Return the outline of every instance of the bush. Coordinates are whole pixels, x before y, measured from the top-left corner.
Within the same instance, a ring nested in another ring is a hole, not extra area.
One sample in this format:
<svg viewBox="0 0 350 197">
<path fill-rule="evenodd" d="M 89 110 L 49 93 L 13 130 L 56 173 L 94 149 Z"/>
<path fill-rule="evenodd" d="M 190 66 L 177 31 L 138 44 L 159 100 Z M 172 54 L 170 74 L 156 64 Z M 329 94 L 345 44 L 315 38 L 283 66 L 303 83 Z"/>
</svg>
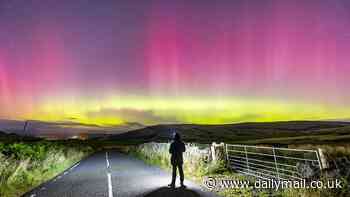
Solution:
<svg viewBox="0 0 350 197">
<path fill-rule="evenodd" d="M 30 142 L 0 143 L 0 196 L 9 197 L 19 196 L 46 181 L 52 178 L 83 158 L 84 157 L 93 152 L 93 148 L 87 145 L 76 142 L 64 142 L 66 141 L 56 142 L 40 141 L 38 142 Z"/>
</svg>

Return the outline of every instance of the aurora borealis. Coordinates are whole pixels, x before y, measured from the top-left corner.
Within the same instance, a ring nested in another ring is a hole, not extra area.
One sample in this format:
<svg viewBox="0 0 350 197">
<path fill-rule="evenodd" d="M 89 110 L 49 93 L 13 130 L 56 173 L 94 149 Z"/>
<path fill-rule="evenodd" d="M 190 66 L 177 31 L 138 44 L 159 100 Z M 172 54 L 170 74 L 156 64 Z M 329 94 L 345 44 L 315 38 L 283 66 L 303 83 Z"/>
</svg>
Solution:
<svg viewBox="0 0 350 197">
<path fill-rule="evenodd" d="M 71 121 L 104 125 L 120 125 L 131 121 L 146 125 L 170 123 L 190 123 L 215 124 L 256 121 L 350 119 L 350 94 L 348 85 L 350 81 L 350 1 L 344 0 L 194 0 L 157 0 L 137 1 L 115 0 L 90 1 L 86 0 L 0 0 L 0 119 L 56 121 Z"/>
</svg>

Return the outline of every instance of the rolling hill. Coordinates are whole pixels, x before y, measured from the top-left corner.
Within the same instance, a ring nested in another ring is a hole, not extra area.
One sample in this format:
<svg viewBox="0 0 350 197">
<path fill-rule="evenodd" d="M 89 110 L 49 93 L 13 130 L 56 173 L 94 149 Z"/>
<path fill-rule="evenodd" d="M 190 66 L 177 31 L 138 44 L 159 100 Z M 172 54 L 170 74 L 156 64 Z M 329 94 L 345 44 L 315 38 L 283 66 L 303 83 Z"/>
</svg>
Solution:
<svg viewBox="0 0 350 197">
<path fill-rule="evenodd" d="M 3 131 L 0 131 L 0 142 L 6 142 L 23 141 L 36 141 L 41 139 L 39 138 L 28 136 L 23 136 L 13 133 L 7 133 Z"/>
<path fill-rule="evenodd" d="M 225 124 L 226 125 L 199 125 L 191 124 L 157 125 L 144 128 L 116 135 L 112 135 L 105 138 L 103 140 L 121 141 L 133 143 L 140 143 L 153 141 L 162 142 L 166 142 L 170 140 L 174 131 L 178 132 L 182 135 L 184 140 L 188 142 L 208 143 L 215 142 L 224 142 L 239 143 L 254 144 L 258 143 L 267 144 L 312 143 L 323 143 L 346 142 L 350 142 L 350 122 L 322 121 L 287 121 L 285 122 L 253 123 Z"/>
</svg>

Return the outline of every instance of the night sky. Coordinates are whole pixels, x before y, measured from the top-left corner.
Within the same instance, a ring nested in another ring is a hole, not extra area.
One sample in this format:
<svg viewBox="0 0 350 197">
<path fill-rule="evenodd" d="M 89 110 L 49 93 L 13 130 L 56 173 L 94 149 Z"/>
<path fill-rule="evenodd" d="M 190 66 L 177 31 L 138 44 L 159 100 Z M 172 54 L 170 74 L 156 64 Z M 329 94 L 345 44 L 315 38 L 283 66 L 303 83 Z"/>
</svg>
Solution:
<svg viewBox="0 0 350 197">
<path fill-rule="evenodd" d="M 148 125 L 170 123 L 191 123 L 214 124 L 255 121 L 350 119 L 350 1 L 346 0 L 180 0 L 173 1 L 161 0 L 128 1 L 124 0 L 0 0 L 0 118 L 5 119 L 53 121 L 68 121 L 106 125 L 120 125 L 132 122 Z"/>
</svg>

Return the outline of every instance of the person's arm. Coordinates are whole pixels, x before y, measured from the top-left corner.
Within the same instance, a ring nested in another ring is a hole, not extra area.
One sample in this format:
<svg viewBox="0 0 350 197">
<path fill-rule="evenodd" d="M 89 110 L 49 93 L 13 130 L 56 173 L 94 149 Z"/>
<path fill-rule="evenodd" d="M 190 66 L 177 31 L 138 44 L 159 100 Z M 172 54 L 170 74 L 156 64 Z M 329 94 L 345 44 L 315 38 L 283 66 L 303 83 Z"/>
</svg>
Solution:
<svg viewBox="0 0 350 197">
<path fill-rule="evenodd" d="M 182 149 L 184 153 L 186 151 L 186 147 L 184 143 L 183 144 L 183 149 Z"/>
</svg>

